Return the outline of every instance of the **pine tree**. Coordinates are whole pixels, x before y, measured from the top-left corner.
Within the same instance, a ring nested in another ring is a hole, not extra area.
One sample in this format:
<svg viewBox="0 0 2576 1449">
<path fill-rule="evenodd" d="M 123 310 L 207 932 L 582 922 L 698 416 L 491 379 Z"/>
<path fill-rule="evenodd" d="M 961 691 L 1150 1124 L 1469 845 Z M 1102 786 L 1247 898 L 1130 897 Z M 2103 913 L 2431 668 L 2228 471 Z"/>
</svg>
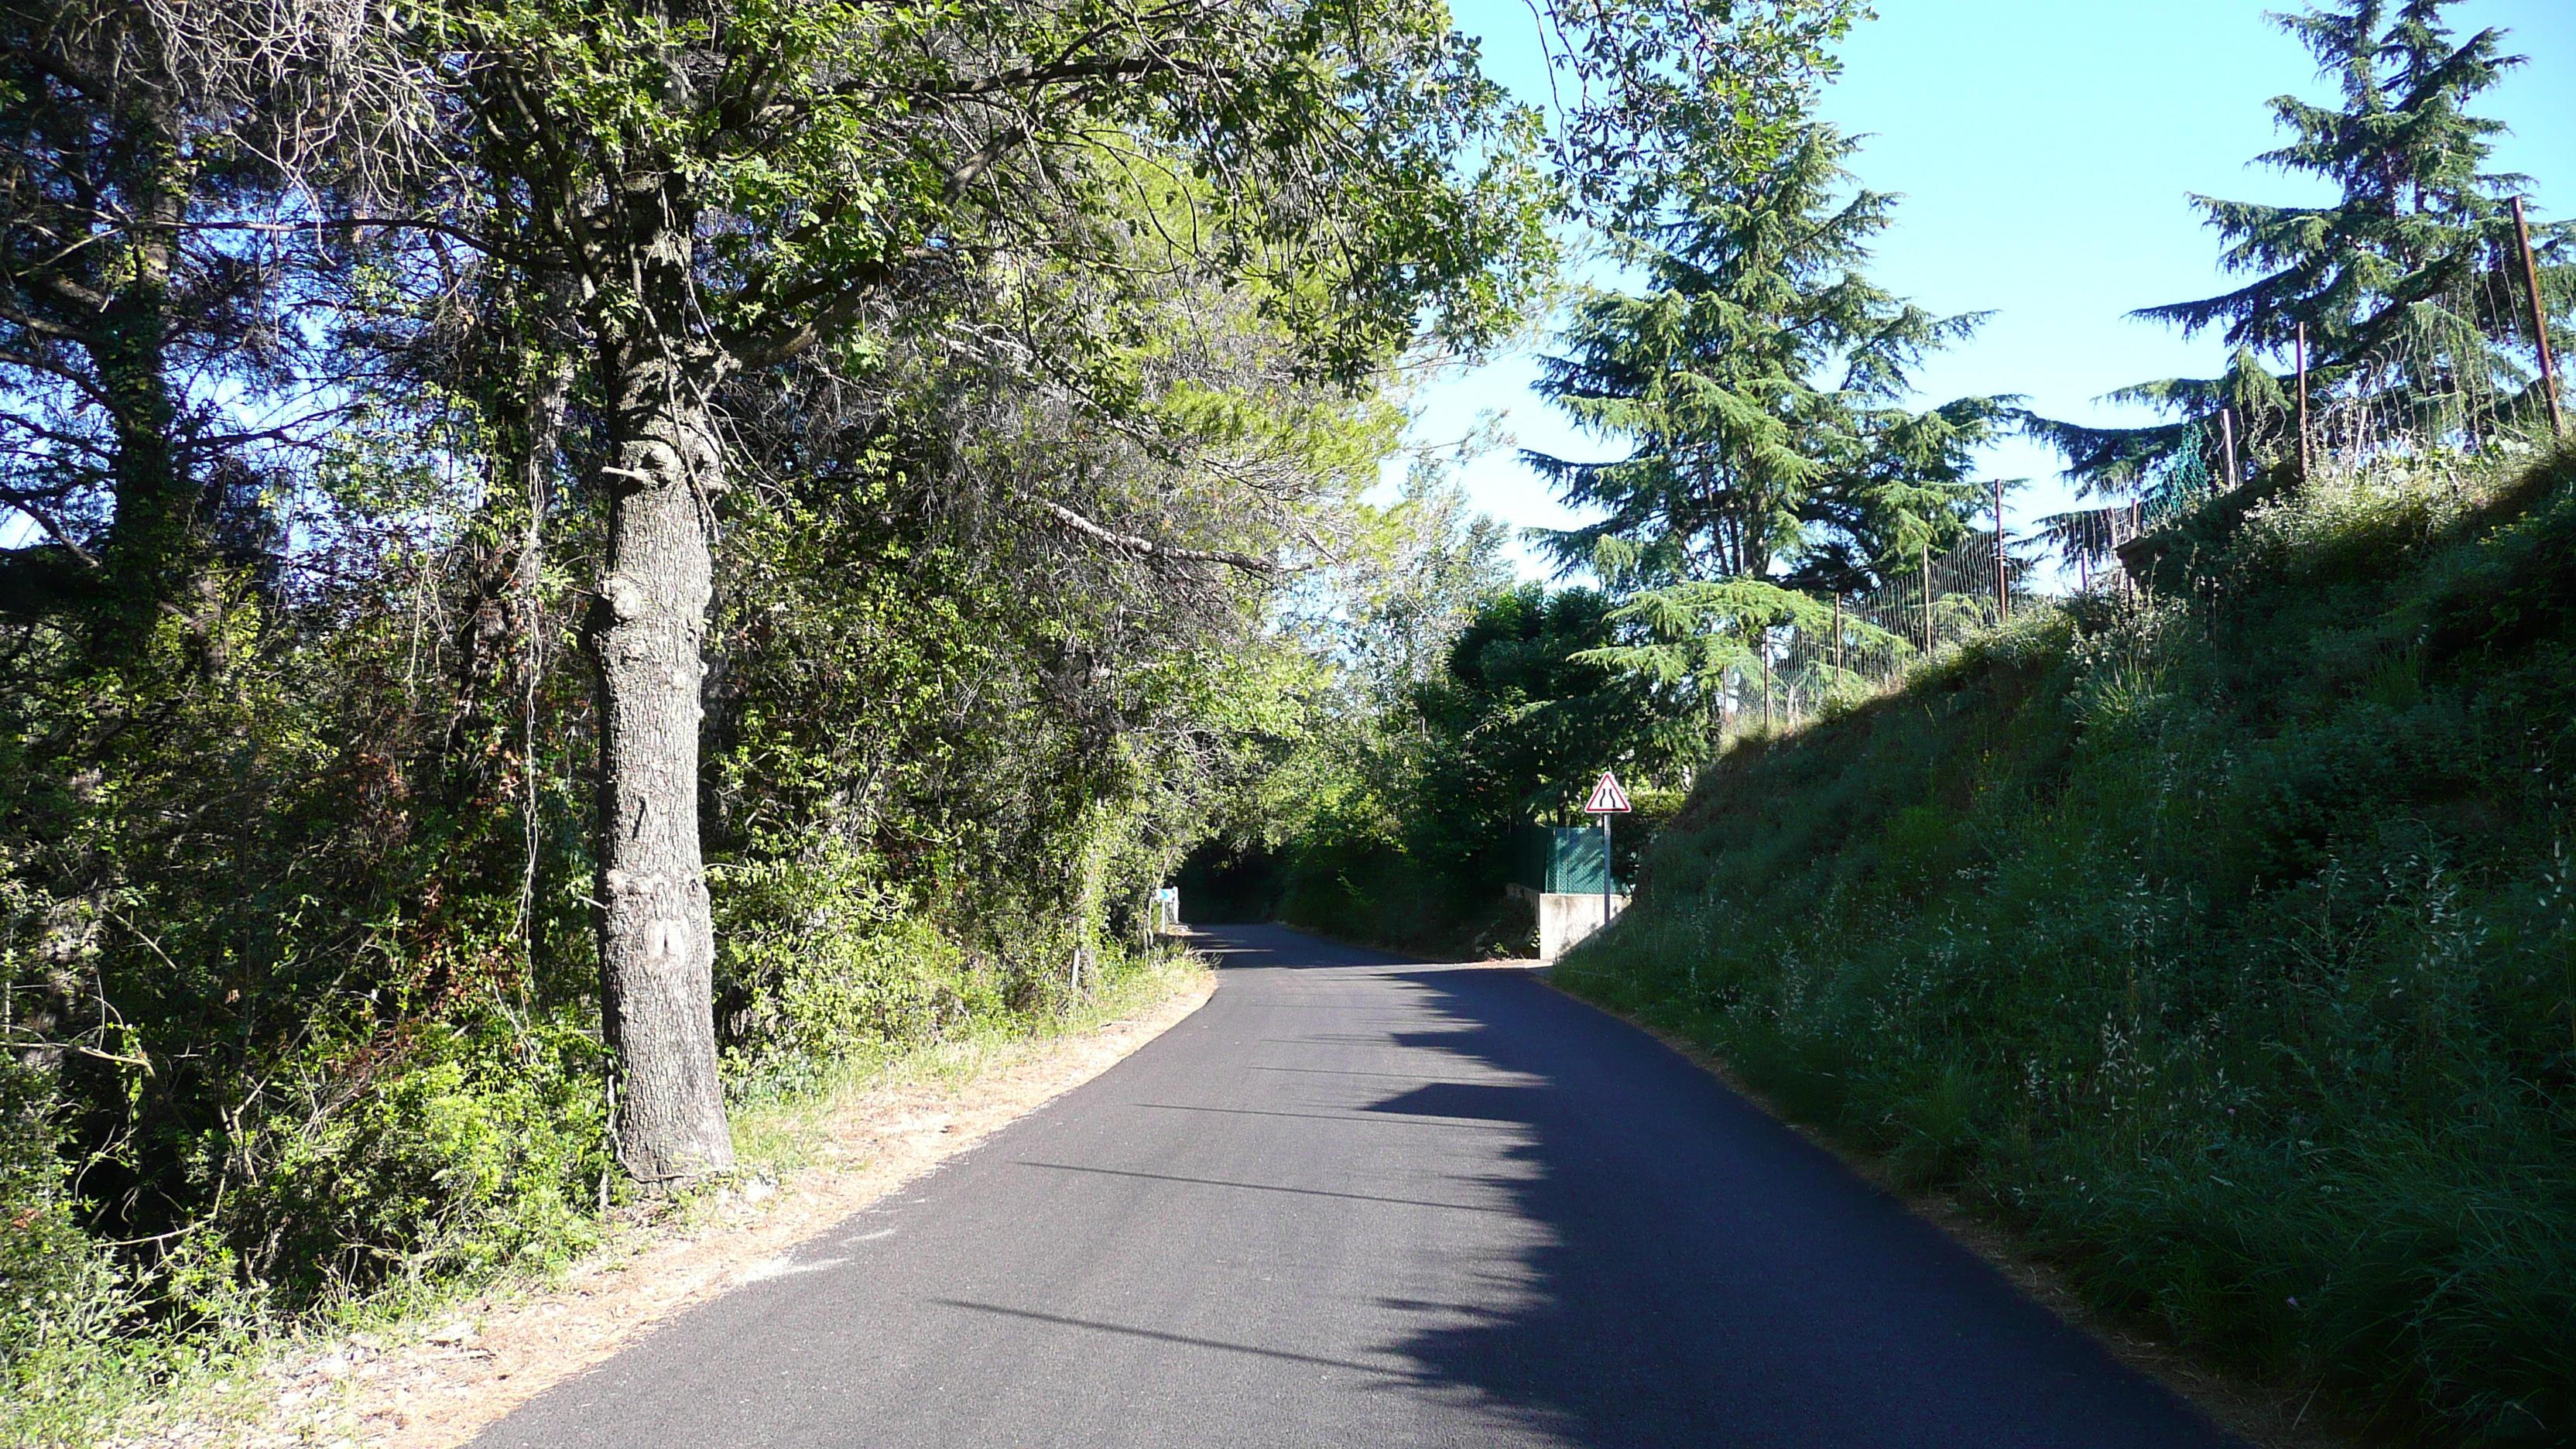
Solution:
<svg viewBox="0 0 2576 1449">
<path fill-rule="evenodd" d="M 2065 475 L 2093 493 L 2131 498 L 2159 508 L 2217 486 L 2227 486 L 2297 456 L 2295 378 L 2275 371 L 2249 348 L 2239 347 L 2219 377 L 2162 379 L 2115 390 L 2105 401 L 2148 406 L 2167 415 L 2169 421 L 2137 428 L 2101 428 L 2036 417 L 2024 421 L 2024 432 L 2057 448 L 2067 460 Z M 2235 445 L 2238 475 L 2221 484 L 2229 438 Z"/>
<path fill-rule="evenodd" d="M 1957 536 L 1974 495 L 1968 455 L 2011 414 L 2012 398 L 1965 398 L 1921 414 L 1900 406 L 1921 357 L 1974 331 L 1983 314 L 1941 318 L 1866 279 L 1872 239 L 1889 224 L 1893 197 L 1849 186 L 1853 142 L 1822 123 L 1809 123 L 1767 168 L 1687 195 L 1675 220 L 1632 247 L 1649 285 L 1639 294 L 1593 289 L 1578 302 L 1565 356 L 1545 360 L 1538 390 L 1592 432 L 1632 444 L 1627 458 L 1600 463 L 1524 454 L 1570 505 L 1605 509 L 1602 522 L 1549 536 L 1547 545 L 1564 564 L 1593 567 L 1626 584 L 1774 577 L 1782 568 L 1832 559 L 1859 569 Z"/>
<path fill-rule="evenodd" d="M 2290 143 L 2256 158 L 2266 165 L 2333 183 L 2338 196 L 2323 206 L 2280 206 L 2195 195 L 2192 202 L 2226 242 L 2222 265 L 2249 281 L 2229 292 L 2132 314 L 2180 327 L 2188 337 L 2213 328 L 2235 349 L 2227 374 L 2213 379 L 2170 379 L 2122 390 L 2112 400 L 2155 404 L 2174 420 L 2151 428 L 2110 430 L 2043 422 L 2034 430 L 2066 450 L 2072 476 L 2107 491 L 2152 490 L 2178 473 L 2205 473 L 2218 448 L 2217 414 L 2225 407 L 2251 458 L 2271 462 L 2296 455 L 2293 355 L 2304 330 L 2312 400 L 2342 420 L 2325 441 L 2367 446 L 2392 436 L 2473 441 L 2539 413 L 2529 315 L 2510 206 L 2529 178 L 2484 170 L 2503 123 L 2472 114 L 2471 103 L 2525 58 L 2503 54 L 2504 31 L 2489 27 L 2462 41 L 2441 17 L 2457 0 L 2348 0 L 2276 18 L 2339 84 L 2340 106 L 2327 107 L 2284 94 L 2270 104 Z M 2553 317 L 2564 317 L 2576 287 L 2576 225 L 2534 229 Z"/>
</svg>

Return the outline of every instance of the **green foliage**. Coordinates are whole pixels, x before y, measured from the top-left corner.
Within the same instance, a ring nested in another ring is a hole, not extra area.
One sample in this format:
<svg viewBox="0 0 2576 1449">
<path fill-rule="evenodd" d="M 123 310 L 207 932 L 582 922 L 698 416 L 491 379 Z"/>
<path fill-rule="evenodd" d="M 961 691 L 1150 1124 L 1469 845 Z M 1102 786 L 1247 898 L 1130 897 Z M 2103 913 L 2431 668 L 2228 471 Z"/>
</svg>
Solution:
<svg viewBox="0 0 2576 1449">
<path fill-rule="evenodd" d="M 59 1105 L 46 1071 L 0 1055 L 0 1406 L 0 1436 L 33 1438 L 50 1425 L 79 1417 L 86 1395 L 81 1377 L 92 1368 L 99 1342 L 130 1310 L 127 1294 L 108 1258 L 82 1233 L 67 1182 L 69 1166 L 60 1155 Z"/>
<path fill-rule="evenodd" d="M 1318 374 L 1357 380 L 1426 329 L 1455 344 L 1482 345 L 1516 320 L 1552 247 L 1541 226 L 1555 189 L 1534 165 L 1538 119 L 1476 70 L 1473 46 L 1449 28 L 1446 7 L 1409 0 L 1137 9 L 1111 4 L 892 7 L 852 0 L 643 9 L 595 0 L 458 0 L 422 8 L 413 41 L 458 83 L 459 145 L 489 169 L 495 223 L 525 230 L 504 248 L 598 280 L 590 311 L 602 336 L 639 335 L 655 326 L 648 283 L 599 263 L 607 225 L 584 214 L 600 186 L 618 210 L 621 177 L 656 204 L 619 217 L 626 243 L 685 214 L 710 218 L 693 281 L 720 351 L 756 365 L 826 345 L 868 352 L 886 339 L 864 321 L 868 297 L 907 273 L 946 274 L 950 247 L 1003 258 L 1003 269 L 1068 264 L 1084 281 L 1082 305 L 1046 309 L 1054 371 L 1113 408 L 1127 377 L 1119 354 L 1149 328 L 1165 272 L 1127 270 L 1120 252 L 1149 230 L 1192 268 L 1245 285 L 1262 321 L 1295 335 Z M 943 299 L 915 290 L 910 324 L 929 323 Z"/>
<path fill-rule="evenodd" d="M 395 1040 L 371 1043 L 385 1060 L 359 1071 L 312 1069 L 313 1080 L 301 1085 L 305 1118 L 262 1120 L 249 1139 L 226 1144 L 259 1162 L 226 1205 L 224 1225 L 243 1235 L 265 1228 L 260 1260 L 283 1287 L 363 1292 L 393 1277 L 419 1281 L 552 1265 L 593 1240 L 591 1213 L 608 1162 L 603 1150 L 600 1050 L 579 1012 L 529 1020 L 491 1003 L 405 1024 Z"/>
<path fill-rule="evenodd" d="M 550 1265 L 593 1240 L 607 1172 L 584 801 L 594 729 L 565 580 L 597 546 L 595 516 L 560 499 L 531 560 L 528 510 L 504 491 L 460 498 L 442 457 L 498 446 L 463 399 L 433 394 L 418 413 L 381 412 L 339 440 L 297 508 L 317 546 L 286 588 L 224 577 L 212 628 L 173 617 L 141 670 L 88 670 L 67 630 L 31 630 L 0 678 L 0 922 L 11 1051 L 42 1054 L 52 1107 L 30 1165 L 53 1156 L 55 1187 L 9 1189 L 53 1278 L 0 1310 L 15 1372 L 69 1383 L 44 1420 L 75 1439 L 108 1392 L 138 1393 L 290 1322 L 364 1298 Z M 730 502 L 705 774 L 731 1091 L 765 1102 L 828 1085 L 840 1062 L 959 1034 L 1033 1030 L 1076 1008 L 1122 970 L 1143 895 L 1200 829 L 1291 675 L 1236 647 L 1263 592 L 1255 581 L 1191 606 L 1048 534 L 939 506 L 958 465 L 898 426 L 848 439 L 813 429 L 773 486 Z M 1301 395 L 1237 429 L 1235 459 L 1326 475 L 1373 445 L 1359 405 Z M 1129 456 L 1102 465 L 1140 493 L 1178 469 Z M 1043 479 L 1025 457 L 979 460 Z"/>
<path fill-rule="evenodd" d="M 2576 454 L 2561 451 L 2478 503 L 2428 463 L 2280 498 L 2210 530 L 2190 603 L 2082 600 L 1981 637 L 1898 694 L 1781 739 L 1744 742 L 1710 771 L 1653 853 L 1640 906 L 1558 968 L 1559 981 L 1712 1046 L 1792 1113 L 1887 1157 L 1913 1182 L 1958 1185 L 2064 1259 L 2089 1293 L 2248 1369 L 2321 1384 L 2381 1429 L 2441 1441 L 2554 1441 L 2576 1431 L 2576 1114 L 2576 915 L 2569 874 L 2576 708 Z"/>
<path fill-rule="evenodd" d="M 1571 811 L 1602 769 L 1618 766 L 1636 783 L 1666 762 L 1644 680 L 1615 672 L 1588 656 L 1618 639 L 1609 600 L 1592 590 L 1549 590 L 1532 583 L 1490 594 L 1448 645 L 1443 668 L 1408 693 L 1323 735 L 1280 767 L 1276 778 L 1295 781 L 1271 858 L 1253 873 L 1274 873 L 1280 917 L 1327 933 L 1431 951 L 1513 955 L 1530 949 L 1531 919 L 1505 898 L 1514 823 Z M 1222 844 L 1206 859 L 1211 863 L 1229 853 Z"/>
<path fill-rule="evenodd" d="M 1847 618 L 1812 596 L 1755 578 L 1691 581 L 1635 593 L 1609 617 L 1642 637 L 1637 641 L 1589 651 L 1578 657 L 1648 681 L 1654 688 L 1660 754 L 1694 764 L 1720 746 L 1730 714 L 1756 708 L 1745 701 L 1758 693 L 1762 713 L 1768 717 L 1776 688 L 1804 685 L 1831 700 L 1856 700 L 1868 692 L 1866 678 L 1824 659 L 1805 660 L 1796 678 L 1780 681 L 1774 668 L 1783 632 L 1899 658 L 1912 654 L 1912 644 L 1861 618 Z"/>
<path fill-rule="evenodd" d="M 2495 286 L 2514 256 L 2508 200 L 2529 178 L 2481 172 L 2502 123 L 2470 114 L 2469 105 L 2523 59 L 2502 54 L 2503 31 L 2487 28 L 2461 41 L 2441 14 L 2459 0 L 2348 0 L 2277 17 L 2339 88 L 2341 105 L 2330 109 L 2284 95 L 2271 102 L 2276 124 L 2293 139 L 2258 159 L 2262 164 L 2328 181 L 2341 191 L 2335 201 L 2316 207 L 2283 207 L 2196 197 L 2195 204 L 2228 245 L 2222 264 L 2255 280 L 2224 296 L 2148 309 L 2139 315 L 2194 330 L 2224 325 L 2229 343 L 2276 355 L 2291 346 L 2301 323 L 2324 366 L 2339 370 L 2392 351 L 2400 333 L 2437 331 L 2449 324 L 2484 352 L 2482 332 L 2511 332 L 2510 293 Z M 2467 363 L 2474 369 L 2503 363 L 2495 357 Z"/>
<path fill-rule="evenodd" d="M 291 597 L 223 577 L 200 619 L 167 618 L 142 659 L 112 674 L 85 669 L 70 631 L 31 629 L 0 683 L 0 752 L 25 768 L 0 771 L 0 987 L 5 987 L 13 1127 L 40 1109 L 53 1182 L 15 1155 L 0 1222 L 48 1268 L 33 1291 L 0 1297 L 12 1440 L 86 1442 L 102 1416 L 177 1378 L 209 1371 L 292 1318 L 331 1311 L 350 1295 L 552 1262 L 589 1239 L 602 1166 L 595 1029 L 570 971 L 584 922 L 567 844 L 569 752 L 551 722 L 535 737 L 551 757 L 530 758 L 527 733 L 448 706 L 421 663 L 421 622 L 372 588 L 386 576 L 421 584 L 419 553 L 352 514 L 335 558 L 371 587 Z M 565 690 L 512 700 L 551 711 Z M 13 1089 L 40 1078 L 42 1108 Z"/>
<path fill-rule="evenodd" d="M 1568 567 L 1592 566 L 1616 583 L 1769 578 L 1783 557 L 1845 591 L 1864 586 L 1865 572 L 1958 538 L 1975 493 L 1968 481 L 1970 455 L 2010 413 L 2009 398 L 1965 398 L 1919 414 L 1899 406 L 1924 355 L 1970 334 L 1982 316 L 1939 318 L 1871 284 L 1859 273 L 1892 213 L 1893 198 L 1863 189 L 1842 197 L 1853 142 L 1812 121 L 1767 165 L 1695 177 L 1678 215 L 1636 243 L 1649 285 L 1640 296 L 1594 289 L 1581 296 L 1565 336 L 1569 355 L 1546 360 L 1539 390 L 1587 431 L 1629 445 L 1628 457 L 1601 464 L 1526 454 L 1569 505 L 1603 511 L 1602 521 L 1551 535 L 1547 544 Z"/>
<path fill-rule="evenodd" d="M 2146 427 L 2107 429 L 2040 421 L 2035 431 L 2067 452 L 2070 476 L 2105 492 L 2169 489 L 2177 472 L 2212 472 L 2222 452 L 2218 418 L 2227 412 L 2244 456 L 2260 468 L 2300 458 L 2294 356 L 2304 336 L 2313 406 L 2347 410 L 2348 421 L 2311 429 L 2310 444 L 2365 450 L 2390 436 L 2474 445 L 2507 428 L 2529 429 L 2544 416 L 2529 295 L 2510 203 L 2531 178 L 2482 171 L 2504 123 L 2472 113 L 2472 104 L 2526 58 L 2504 54 L 2505 31 L 2490 28 L 2461 39 L 2443 17 L 2459 0 L 2344 0 L 2273 17 L 2305 46 L 2340 93 L 2334 108 L 2280 95 L 2269 106 L 2289 141 L 2256 161 L 2333 187 L 2335 199 L 2315 206 L 2286 206 L 2194 196 L 2194 204 L 2225 243 L 2221 266 L 2249 280 L 2220 296 L 2147 308 L 2133 315 L 2196 332 L 2218 328 L 2233 351 L 2221 377 L 2155 380 L 2113 393 L 2113 401 L 2151 404 L 2172 420 Z M 2531 226 L 2552 346 L 2566 350 L 2576 289 L 2576 223 Z"/>
<path fill-rule="evenodd" d="M 1539 390 L 1587 431 L 1623 446 L 1627 456 L 1600 463 L 1524 454 L 1569 505 L 1598 512 L 1598 521 L 1544 538 L 1564 568 L 1590 568 L 1619 599 L 1616 637 L 1581 657 L 1637 681 L 1662 760 L 1694 763 L 1716 748 L 1739 715 L 1765 718 L 1794 689 L 1820 700 L 1861 691 L 1861 677 L 1843 672 L 1846 648 L 1878 658 L 1910 651 L 1902 641 L 1824 600 L 1863 592 L 1961 540 L 1984 490 L 1970 480 L 1973 453 L 2016 413 L 2009 397 L 1967 397 L 1918 413 L 1906 405 L 1913 372 L 1927 354 L 1973 333 L 1981 316 L 1937 317 L 1869 282 L 1862 273 L 1894 198 L 1850 186 L 1844 163 L 1856 145 L 1823 123 L 1804 121 L 1762 164 L 1693 177 L 1672 217 L 1631 247 L 1648 277 L 1640 294 L 1586 291 L 1563 338 L 1569 353 L 1546 360 Z M 1788 679 L 1780 670 L 1806 644 Z"/>
<path fill-rule="evenodd" d="M 845 852 L 832 851 L 819 861 L 769 860 L 718 872 L 720 948 L 716 980 L 719 1031 L 727 1044 L 728 1086 L 737 1093 L 775 1095 L 809 1085 L 845 1056 L 866 1045 L 923 1043 L 952 1028 L 1002 1019 L 1007 1013 L 993 968 L 973 971 L 957 946 L 925 921 L 906 912 L 901 897 Z"/>
<path fill-rule="evenodd" d="M 1857 0 L 1558 0 L 1545 8 L 1544 21 L 1554 32 L 1550 60 L 1577 78 L 1553 150 L 1569 190 L 1588 216 L 1614 230 L 1635 231 L 1652 226 L 1698 178 L 1734 174 L 1769 161 L 1795 136 L 1819 85 L 1839 69 L 1830 47 L 1871 12 Z"/>
<path fill-rule="evenodd" d="M 1614 820 L 1612 852 L 1614 877 L 1633 890 L 1642 880 L 1645 863 L 1650 859 L 1656 842 L 1688 804 L 1689 791 L 1639 787 L 1628 788 L 1632 811 Z"/>
<path fill-rule="evenodd" d="M 1606 667 L 1594 656 L 1618 639 L 1611 600 L 1596 591 L 1524 584 L 1490 598 L 1451 647 L 1446 670 L 1420 691 L 1418 707 L 1431 741 L 1423 766 L 1421 824 L 1413 831 L 1417 850 L 1439 860 L 1499 859 L 1503 834 L 1514 820 L 1567 811 L 1579 803 L 1600 770 L 1617 764 L 1642 773 L 1653 768 L 1653 718 L 1643 682 Z"/>
</svg>

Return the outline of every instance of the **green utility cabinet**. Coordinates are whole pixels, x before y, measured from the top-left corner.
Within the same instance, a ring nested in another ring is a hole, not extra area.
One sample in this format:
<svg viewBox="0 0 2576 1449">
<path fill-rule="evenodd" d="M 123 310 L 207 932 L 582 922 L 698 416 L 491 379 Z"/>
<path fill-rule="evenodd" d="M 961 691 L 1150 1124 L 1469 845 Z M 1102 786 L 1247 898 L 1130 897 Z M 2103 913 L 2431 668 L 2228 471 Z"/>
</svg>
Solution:
<svg viewBox="0 0 2576 1449">
<path fill-rule="evenodd" d="M 1513 883 L 1540 894 L 1578 893 L 1599 894 L 1604 890 L 1604 839 L 1599 827 L 1554 827 L 1525 822 L 1513 827 Z"/>
</svg>

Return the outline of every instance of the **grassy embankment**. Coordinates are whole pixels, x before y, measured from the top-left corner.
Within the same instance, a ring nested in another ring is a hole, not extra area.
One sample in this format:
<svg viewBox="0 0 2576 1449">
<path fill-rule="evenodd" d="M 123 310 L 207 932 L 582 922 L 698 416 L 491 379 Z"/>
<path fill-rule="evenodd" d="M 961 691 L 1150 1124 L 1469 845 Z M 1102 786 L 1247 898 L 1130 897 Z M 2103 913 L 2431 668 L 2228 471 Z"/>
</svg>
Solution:
<svg viewBox="0 0 2576 1449">
<path fill-rule="evenodd" d="M 1924 1187 L 1951 1186 L 2023 1231 L 2105 1307 L 2146 1316 L 2236 1368 L 2323 1391 L 2379 1436 L 2437 1442 L 2576 1442 L 2576 716 L 2576 448 L 2477 488 L 2427 470 L 2334 482 L 2267 503 L 2225 499 L 2163 537 L 2155 604 L 2127 609 L 2093 598 L 2037 614 L 1925 665 L 1903 690 L 1794 734 L 1736 747 L 1657 844 L 1639 909 L 1557 969 L 1560 984 L 1709 1047 L 1783 1108 Z"/>
</svg>

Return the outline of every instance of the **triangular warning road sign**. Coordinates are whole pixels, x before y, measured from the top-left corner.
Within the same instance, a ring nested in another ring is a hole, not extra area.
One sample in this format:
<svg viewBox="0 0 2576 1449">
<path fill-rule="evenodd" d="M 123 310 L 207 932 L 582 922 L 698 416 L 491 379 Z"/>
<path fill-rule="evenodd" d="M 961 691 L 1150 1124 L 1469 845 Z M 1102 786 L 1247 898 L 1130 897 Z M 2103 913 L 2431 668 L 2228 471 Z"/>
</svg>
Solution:
<svg viewBox="0 0 2576 1449">
<path fill-rule="evenodd" d="M 1596 782 L 1584 807 L 1584 812 L 1590 814 L 1631 813 L 1631 803 L 1612 772 L 1605 770 Z"/>
</svg>

